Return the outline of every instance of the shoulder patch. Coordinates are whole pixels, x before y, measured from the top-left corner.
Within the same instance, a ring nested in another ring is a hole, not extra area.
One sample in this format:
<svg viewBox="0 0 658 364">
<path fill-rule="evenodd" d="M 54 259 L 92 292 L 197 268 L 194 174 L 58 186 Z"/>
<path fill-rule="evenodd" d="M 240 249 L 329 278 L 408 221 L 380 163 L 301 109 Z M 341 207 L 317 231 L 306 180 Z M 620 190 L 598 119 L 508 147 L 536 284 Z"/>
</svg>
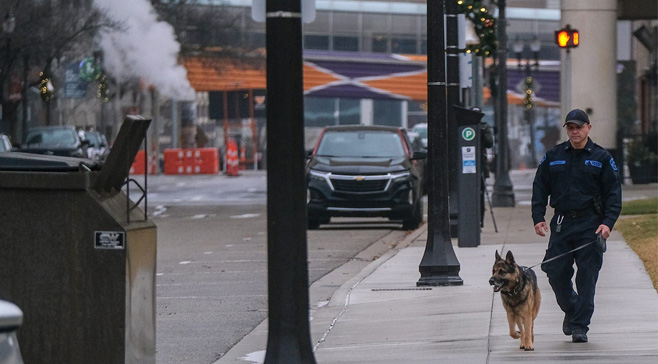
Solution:
<svg viewBox="0 0 658 364">
<path fill-rule="evenodd" d="M 545 154 L 539 163 L 540 166 L 546 159 L 546 156 Z"/>
<path fill-rule="evenodd" d="M 601 162 L 594 160 L 585 160 L 585 165 L 590 165 L 598 168 L 602 168 L 603 164 Z"/>
<path fill-rule="evenodd" d="M 618 171 L 618 169 L 614 160 L 615 159 L 611 157 L 610 160 L 610 164 L 614 171 Z"/>
</svg>

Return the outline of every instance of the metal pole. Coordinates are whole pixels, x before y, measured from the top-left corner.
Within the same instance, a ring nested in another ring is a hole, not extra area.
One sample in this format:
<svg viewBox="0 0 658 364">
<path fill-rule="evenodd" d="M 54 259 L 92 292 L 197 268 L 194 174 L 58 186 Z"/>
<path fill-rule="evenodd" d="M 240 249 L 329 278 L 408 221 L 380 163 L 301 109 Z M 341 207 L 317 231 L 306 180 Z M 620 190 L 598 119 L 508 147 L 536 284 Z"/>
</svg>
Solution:
<svg viewBox="0 0 658 364">
<path fill-rule="evenodd" d="M 447 120 L 447 129 L 449 172 L 448 176 L 449 184 L 449 191 L 450 223 L 451 237 L 457 237 L 457 227 L 459 215 L 458 201 L 459 191 L 459 183 L 458 178 L 460 158 L 458 152 L 458 126 L 453 105 L 460 105 L 460 71 L 458 41 L 458 16 L 457 1 L 450 0 L 445 3 L 445 9 L 446 15 L 445 20 L 446 64 Z"/>
<path fill-rule="evenodd" d="M 179 125 L 178 110 L 177 108 L 178 104 L 177 100 L 172 98 L 171 101 L 171 121 L 172 125 L 171 129 L 172 139 L 172 144 L 171 148 L 174 149 L 178 148 L 179 144 L 179 134 L 180 136 Z"/>
<path fill-rule="evenodd" d="M 275 90 L 268 93 L 267 119 L 268 125 L 267 139 L 268 151 L 267 196 L 268 262 L 268 299 L 269 321 L 267 349 L 264 364 L 282 363 L 291 364 L 306 363 L 315 364 L 310 338 L 307 251 L 307 236 L 305 164 L 303 110 L 301 0 L 266 0 L 266 49 L 267 53 L 266 68 L 267 90 Z"/>
<path fill-rule="evenodd" d="M 506 0 L 499 0 L 498 4 L 499 8 L 498 35 L 499 39 L 498 52 L 498 71 L 499 79 L 498 90 L 499 114 L 497 120 L 497 124 L 498 149 L 496 159 L 496 170 L 494 188 L 492 202 L 495 207 L 513 207 L 515 204 L 513 186 L 509 176 L 509 155 L 507 119 L 507 57 L 506 8 Z"/>
<path fill-rule="evenodd" d="M 421 276 L 416 286 L 437 286 L 462 285 L 463 281 L 459 275 L 460 265 L 457 259 L 451 242 L 449 214 L 449 185 L 445 176 L 449 166 L 447 144 L 447 126 L 445 120 L 447 114 L 446 89 L 446 70 L 444 32 L 444 0 L 427 1 L 428 51 L 428 137 L 429 173 L 428 210 L 428 233 L 425 251 L 419 266 Z"/>
</svg>

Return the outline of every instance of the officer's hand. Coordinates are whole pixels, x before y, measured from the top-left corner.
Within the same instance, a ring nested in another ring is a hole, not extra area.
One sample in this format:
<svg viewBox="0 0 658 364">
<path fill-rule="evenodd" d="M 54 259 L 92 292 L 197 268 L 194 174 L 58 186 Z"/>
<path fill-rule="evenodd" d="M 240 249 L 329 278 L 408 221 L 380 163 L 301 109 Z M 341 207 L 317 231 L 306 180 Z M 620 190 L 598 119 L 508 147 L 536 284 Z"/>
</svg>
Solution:
<svg viewBox="0 0 658 364">
<path fill-rule="evenodd" d="M 601 233 L 601 234 L 604 239 L 608 239 L 608 238 L 610 235 L 610 230 L 608 226 L 604 224 L 601 224 L 596 231 L 595 234 Z"/>
<path fill-rule="evenodd" d="M 548 227 L 545 221 L 538 223 L 535 226 L 536 235 L 545 236 L 545 233 L 548 232 Z"/>
</svg>

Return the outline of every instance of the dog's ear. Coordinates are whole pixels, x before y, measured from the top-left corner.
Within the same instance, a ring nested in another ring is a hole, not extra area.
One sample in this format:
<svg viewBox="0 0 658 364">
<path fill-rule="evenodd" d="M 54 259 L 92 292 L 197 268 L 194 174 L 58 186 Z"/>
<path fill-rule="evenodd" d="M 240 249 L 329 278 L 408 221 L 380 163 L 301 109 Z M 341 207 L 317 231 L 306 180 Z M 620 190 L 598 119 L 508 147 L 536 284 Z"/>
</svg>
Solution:
<svg viewBox="0 0 658 364">
<path fill-rule="evenodd" d="M 496 262 L 502 260 L 502 258 L 499 254 L 497 250 L 496 249 L 495 256 L 495 260 Z"/>
<path fill-rule="evenodd" d="M 506 257 L 506 261 L 511 264 L 515 264 L 515 260 L 513 255 L 511 251 L 508 251 Z"/>
</svg>

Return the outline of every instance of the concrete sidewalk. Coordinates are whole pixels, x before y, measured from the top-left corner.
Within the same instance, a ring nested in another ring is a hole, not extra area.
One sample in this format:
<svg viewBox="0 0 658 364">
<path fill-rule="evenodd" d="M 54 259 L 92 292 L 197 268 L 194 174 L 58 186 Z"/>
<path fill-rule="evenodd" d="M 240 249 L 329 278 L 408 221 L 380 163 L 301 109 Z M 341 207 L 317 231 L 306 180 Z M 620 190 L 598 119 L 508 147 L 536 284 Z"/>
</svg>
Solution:
<svg viewBox="0 0 658 364">
<path fill-rule="evenodd" d="M 610 237 L 597 289 L 595 313 L 590 326 L 589 343 L 573 344 L 570 336 L 563 335 L 561 329 L 563 314 L 559 309 L 545 275 L 540 269 L 536 269 L 542 294 L 542 304 L 535 326 L 535 352 L 519 350 L 520 340 L 509 337 L 507 319 L 498 293 L 494 293 L 488 283 L 495 251 L 512 250 L 519 264 L 530 266 L 542 261 L 548 238 L 537 237 L 531 227 L 530 206 L 524 205 L 511 208 L 495 208 L 494 212 L 499 232 L 495 233 L 488 210 L 482 235 L 482 245 L 476 248 L 454 248 L 461 267 L 460 273 L 465 285 L 450 287 L 415 287 L 420 275 L 418 269 L 427 239 L 426 225 L 415 231 L 386 254 L 373 262 L 336 290 L 336 282 L 343 273 L 340 268 L 311 285 L 311 334 L 317 363 L 379 363 L 403 364 L 412 363 L 506 363 L 520 361 L 531 363 L 560 363 L 576 359 L 582 363 L 658 363 L 658 296 L 641 262 L 616 230 Z M 267 320 L 234 347 L 216 363 L 262 363 L 267 342 Z M 630 191 L 628 195 L 651 196 L 658 192 L 655 185 Z"/>
</svg>

